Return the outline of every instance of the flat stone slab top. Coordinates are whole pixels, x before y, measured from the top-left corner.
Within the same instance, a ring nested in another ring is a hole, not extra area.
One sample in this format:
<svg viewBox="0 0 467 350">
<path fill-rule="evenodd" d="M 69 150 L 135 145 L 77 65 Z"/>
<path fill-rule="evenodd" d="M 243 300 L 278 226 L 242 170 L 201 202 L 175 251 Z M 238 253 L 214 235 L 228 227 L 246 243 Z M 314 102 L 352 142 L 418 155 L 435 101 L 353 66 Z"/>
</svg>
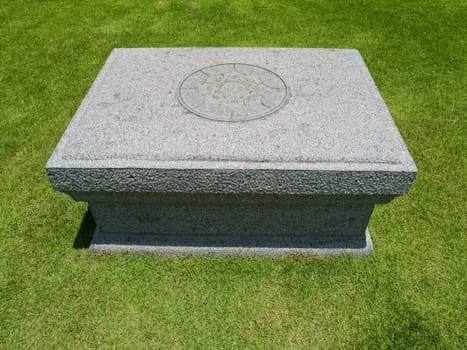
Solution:
<svg viewBox="0 0 467 350">
<path fill-rule="evenodd" d="M 402 194 L 407 192 L 416 172 L 416 167 L 358 51 L 343 49 L 181 48 L 150 48 L 146 49 L 114 49 L 46 165 L 57 190 L 94 191 L 276 193 L 386 193 Z M 97 176 L 85 179 L 80 175 L 88 169 Z M 121 172 L 117 181 L 107 171 L 117 169 Z M 224 89 L 234 91 L 233 97 L 223 97 Z"/>
<path fill-rule="evenodd" d="M 386 202 L 392 197 L 407 193 L 416 175 L 417 169 L 359 52 L 351 49 L 245 48 L 138 48 L 113 50 L 54 151 L 46 166 L 49 177 L 55 189 L 68 193 L 76 199 L 90 201 L 94 216 L 109 217 L 109 202 L 116 201 L 122 213 L 128 211 L 124 194 L 141 195 L 152 204 L 135 209 L 135 213 L 145 212 L 146 218 L 150 216 L 155 203 L 150 195 L 165 194 L 239 196 L 339 196 L 372 197 L 371 204 Z M 101 239 L 116 228 L 100 230 Z M 360 235 L 364 241 L 367 234 L 366 225 Z M 265 210 L 260 216 L 267 222 Z M 152 227 L 148 220 L 144 227 Z M 256 203 L 253 197 L 247 203 Z"/>
</svg>

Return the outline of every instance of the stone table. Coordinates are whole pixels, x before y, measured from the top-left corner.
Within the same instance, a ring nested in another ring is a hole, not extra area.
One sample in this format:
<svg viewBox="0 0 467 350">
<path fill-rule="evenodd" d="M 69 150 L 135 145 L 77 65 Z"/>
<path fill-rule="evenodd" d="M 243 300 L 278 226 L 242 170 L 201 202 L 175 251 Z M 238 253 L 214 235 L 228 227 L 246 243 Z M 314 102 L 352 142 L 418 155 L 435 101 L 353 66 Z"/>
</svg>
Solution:
<svg viewBox="0 0 467 350">
<path fill-rule="evenodd" d="M 139 48 L 113 50 L 47 163 L 46 170 L 55 190 L 67 193 L 76 200 L 88 202 L 97 226 L 91 246 L 95 250 L 156 252 L 166 254 L 253 254 L 257 255 L 370 253 L 372 245 L 367 226 L 375 204 L 387 203 L 396 196 L 407 193 L 416 175 L 417 169 L 359 52 L 351 49 L 228 48 Z"/>
</svg>

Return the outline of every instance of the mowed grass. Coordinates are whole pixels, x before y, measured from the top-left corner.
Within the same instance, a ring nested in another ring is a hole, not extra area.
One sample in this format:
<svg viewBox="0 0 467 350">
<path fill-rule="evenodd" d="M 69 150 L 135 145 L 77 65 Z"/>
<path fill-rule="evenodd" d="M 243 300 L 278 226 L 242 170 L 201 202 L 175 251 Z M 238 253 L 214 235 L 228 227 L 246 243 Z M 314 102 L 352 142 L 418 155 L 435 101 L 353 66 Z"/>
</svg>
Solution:
<svg viewBox="0 0 467 350">
<path fill-rule="evenodd" d="M 243 349 L 466 349 L 466 339 L 466 72 L 467 4 L 461 1 L 279 1 L 164 1 L 0 1 L 0 348 L 78 348 Z M 359 48 L 420 170 L 410 194 L 376 209 L 370 223 L 376 253 L 364 258 L 349 257 L 319 258 L 296 256 L 288 258 L 196 257 L 173 258 L 122 254 L 95 254 L 83 249 L 93 228 L 85 205 L 52 190 L 44 169 L 46 161 L 113 47 L 166 47 L 170 46 L 227 46 Z"/>
</svg>

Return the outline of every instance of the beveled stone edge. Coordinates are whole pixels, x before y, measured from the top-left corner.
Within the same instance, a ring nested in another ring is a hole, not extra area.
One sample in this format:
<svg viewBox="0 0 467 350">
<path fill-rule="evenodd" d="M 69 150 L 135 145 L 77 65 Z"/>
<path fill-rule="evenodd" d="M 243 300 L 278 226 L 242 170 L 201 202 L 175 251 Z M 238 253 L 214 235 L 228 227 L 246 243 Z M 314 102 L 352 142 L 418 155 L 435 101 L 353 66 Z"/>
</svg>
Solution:
<svg viewBox="0 0 467 350">
<path fill-rule="evenodd" d="M 108 159 L 64 159 L 53 154 L 46 163 L 46 169 L 63 169 L 63 170 L 76 168 L 83 169 L 147 169 L 160 170 L 177 169 L 198 170 L 236 170 L 240 169 L 297 171 L 295 170 L 322 171 L 403 171 L 416 173 L 418 170 L 411 156 L 398 162 L 386 162 L 342 161 L 267 161 L 225 160 L 221 159 L 217 160 L 181 159 L 165 160 L 129 159 L 112 158 Z"/>
<path fill-rule="evenodd" d="M 289 247 L 285 248 L 269 247 L 213 247 L 175 246 L 168 246 L 148 245 L 146 239 L 145 244 L 142 244 L 137 234 L 129 235 L 115 235 L 116 240 L 106 240 L 104 235 L 96 227 L 89 250 L 98 253 L 104 252 L 111 253 L 126 253 L 151 254 L 174 257 L 180 256 L 201 255 L 226 256 L 251 256 L 274 257 L 284 257 L 294 255 L 321 256 L 328 256 L 349 255 L 362 256 L 372 254 L 374 249 L 369 230 L 365 230 L 366 246 L 361 248 L 297 248 Z M 128 238 L 123 242 L 118 240 L 118 236 Z M 151 235 L 142 235 L 147 239 Z"/>
</svg>

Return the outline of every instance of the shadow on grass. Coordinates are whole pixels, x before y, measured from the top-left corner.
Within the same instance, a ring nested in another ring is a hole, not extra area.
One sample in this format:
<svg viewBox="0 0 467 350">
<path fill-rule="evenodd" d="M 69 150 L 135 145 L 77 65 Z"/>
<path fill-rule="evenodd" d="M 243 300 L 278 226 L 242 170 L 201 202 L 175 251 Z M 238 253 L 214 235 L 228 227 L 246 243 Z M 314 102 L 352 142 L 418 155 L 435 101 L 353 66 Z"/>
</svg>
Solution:
<svg viewBox="0 0 467 350">
<path fill-rule="evenodd" d="M 96 227 L 95 221 L 90 211 L 88 210 L 83 217 L 79 231 L 75 239 L 73 244 L 73 248 L 78 249 L 89 248 L 92 238 L 94 232 Z"/>
</svg>

